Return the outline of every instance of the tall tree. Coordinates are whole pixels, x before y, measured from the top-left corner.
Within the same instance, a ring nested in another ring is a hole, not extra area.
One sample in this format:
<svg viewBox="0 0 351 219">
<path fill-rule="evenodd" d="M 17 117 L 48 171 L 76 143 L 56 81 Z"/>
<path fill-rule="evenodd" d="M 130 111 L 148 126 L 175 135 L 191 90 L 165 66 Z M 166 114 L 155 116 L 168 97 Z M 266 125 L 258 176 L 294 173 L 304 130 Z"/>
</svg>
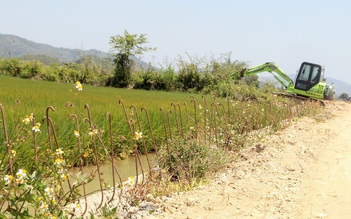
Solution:
<svg viewBox="0 0 351 219">
<path fill-rule="evenodd" d="M 141 55 L 146 52 L 151 51 L 156 49 L 154 48 L 144 46 L 144 44 L 148 43 L 146 36 L 146 34 L 141 34 L 139 35 L 135 34 L 131 34 L 125 29 L 124 36 L 120 35 L 112 36 L 110 39 L 110 43 L 112 52 L 114 53 L 115 73 L 114 77 L 111 82 L 111 85 L 117 87 L 128 87 L 131 77 L 131 68 L 133 64 L 133 60 L 130 58 L 133 56 Z"/>
</svg>

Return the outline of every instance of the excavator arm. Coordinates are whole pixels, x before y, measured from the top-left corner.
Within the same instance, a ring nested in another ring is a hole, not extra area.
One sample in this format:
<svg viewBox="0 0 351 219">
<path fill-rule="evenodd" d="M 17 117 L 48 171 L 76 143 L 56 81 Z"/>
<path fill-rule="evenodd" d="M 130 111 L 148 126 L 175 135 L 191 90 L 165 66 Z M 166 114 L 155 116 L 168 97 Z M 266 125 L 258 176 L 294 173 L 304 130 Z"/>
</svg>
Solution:
<svg viewBox="0 0 351 219">
<path fill-rule="evenodd" d="M 268 62 L 251 68 L 243 69 L 240 73 L 240 77 L 244 77 L 246 76 L 253 75 L 264 72 L 268 72 L 272 74 L 277 81 L 283 86 L 285 87 L 285 89 L 289 87 L 287 86 L 293 86 L 294 84 L 293 80 L 286 74 L 285 74 L 283 70 L 278 67 L 275 63 L 271 62 Z"/>
</svg>

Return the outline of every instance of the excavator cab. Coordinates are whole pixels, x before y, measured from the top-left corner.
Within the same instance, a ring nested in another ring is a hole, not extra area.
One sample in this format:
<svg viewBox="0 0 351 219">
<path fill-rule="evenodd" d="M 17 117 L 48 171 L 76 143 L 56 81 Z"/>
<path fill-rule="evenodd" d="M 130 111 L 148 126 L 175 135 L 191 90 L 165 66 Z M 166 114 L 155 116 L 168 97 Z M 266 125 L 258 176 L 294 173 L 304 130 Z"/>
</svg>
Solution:
<svg viewBox="0 0 351 219">
<path fill-rule="evenodd" d="M 300 68 L 297 76 L 296 79 L 295 85 L 295 89 L 300 90 L 306 91 L 310 90 L 313 86 L 317 85 L 320 81 L 324 81 L 324 67 L 320 65 L 306 62 L 303 62 Z"/>
</svg>

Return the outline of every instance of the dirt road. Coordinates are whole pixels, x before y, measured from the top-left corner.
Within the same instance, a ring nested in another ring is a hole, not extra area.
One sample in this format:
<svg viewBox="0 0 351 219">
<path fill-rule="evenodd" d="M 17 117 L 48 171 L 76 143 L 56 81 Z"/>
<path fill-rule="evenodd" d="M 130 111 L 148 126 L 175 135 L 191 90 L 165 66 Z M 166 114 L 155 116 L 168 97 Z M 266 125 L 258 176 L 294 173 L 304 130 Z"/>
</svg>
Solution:
<svg viewBox="0 0 351 219">
<path fill-rule="evenodd" d="M 225 171 L 213 179 L 213 183 L 186 193 L 182 193 L 171 197 L 162 197 L 163 212 L 152 214 L 149 218 L 206 218 L 210 219 L 217 218 L 283 218 L 304 219 L 315 218 L 344 219 L 351 218 L 351 105 L 343 102 L 327 103 L 326 113 L 314 117 L 300 119 L 284 130 L 272 136 L 268 136 L 264 139 L 241 153 L 240 161 L 234 162 L 227 167 Z M 334 115 L 331 119 L 330 114 Z"/>
</svg>

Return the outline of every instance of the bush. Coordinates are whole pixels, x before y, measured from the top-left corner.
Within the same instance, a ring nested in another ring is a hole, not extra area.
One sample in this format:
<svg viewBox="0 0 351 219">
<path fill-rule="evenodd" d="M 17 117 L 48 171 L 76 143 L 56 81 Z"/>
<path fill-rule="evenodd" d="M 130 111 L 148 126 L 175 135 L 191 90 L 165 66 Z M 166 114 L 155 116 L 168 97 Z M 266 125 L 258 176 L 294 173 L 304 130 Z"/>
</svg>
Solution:
<svg viewBox="0 0 351 219">
<path fill-rule="evenodd" d="M 29 62 L 25 62 L 23 67 L 20 73 L 20 77 L 23 78 L 30 79 L 38 75 L 44 74 L 43 73 L 43 64 L 41 62 L 37 61 L 27 61 Z"/>
<path fill-rule="evenodd" d="M 175 72 L 175 70 L 169 65 L 167 68 L 161 71 L 162 79 L 164 86 L 164 90 L 167 91 L 172 91 L 176 90 L 175 81 L 176 77 Z"/>
<path fill-rule="evenodd" d="M 171 140 L 169 146 L 169 155 L 167 147 L 163 147 L 160 151 L 159 161 L 162 168 L 166 168 L 171 175 L 173 180 L 182 181 L 190 181 L 194 179 L 199 179 L 204 178 L 206 174 L 216 171 L 223 167 L 226 162 L 229 158 L 222 149 L 213 149 L 201 144 L 197 141 L 193 140 L 180 138 Z"/>
<path fill-rule="evenodd" d="M 199 74 L 197 65 L 193 63 L 189 63 L 191 64 L 184 64 L 182 68 L 180 69 L 179 74 L 176 80 L 180 90 L 183 91 L 190 91 L 188 90 L 195 91 L 200 91 L 204 88 L 201 85 L 200 80 L 200 76 Z"/>
<path fill-rule="evenodd" d="M 138 74 L 137 75 L 134 80 L 134 86 L 132 86 L 136 89 L 151 90 L 156 90 L 154 89 L 161 90 L 161 89 L 156 87 L 156 81 L 159 81 L 159 84 L 162 83 L 159 76 L 156 72 L 154 72 L 151 70 L 146 70 L 148 71 L 143 71 Z"/>
<path fill-rule="evenodd" d="M 22 65 L 21 61 L 17 58 L 7 58 L 5 59 L 0 59 L 0 74 L 3 75 L 7 75 L 15 77 L 19 76 L 21 71 Z"/>
</svg>

